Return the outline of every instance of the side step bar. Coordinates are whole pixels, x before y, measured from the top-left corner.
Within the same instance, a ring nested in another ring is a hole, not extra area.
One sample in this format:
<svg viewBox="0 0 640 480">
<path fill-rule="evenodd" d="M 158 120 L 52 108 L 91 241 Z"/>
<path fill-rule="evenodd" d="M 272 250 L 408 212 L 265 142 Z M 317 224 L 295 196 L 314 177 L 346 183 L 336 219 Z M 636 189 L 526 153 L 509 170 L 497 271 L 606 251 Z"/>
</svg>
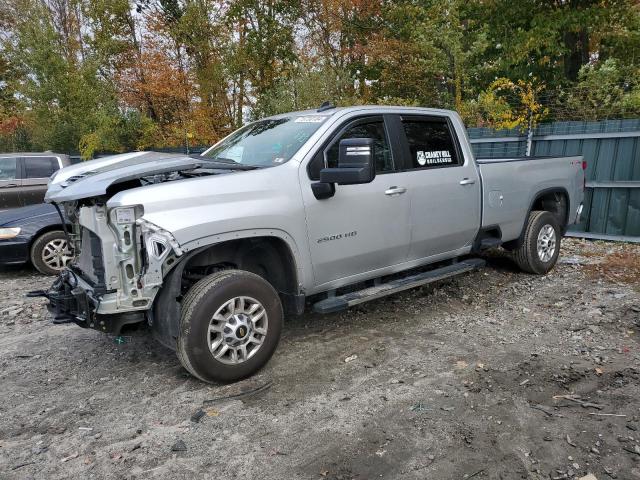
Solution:
<svg viewBox="0 0 640 480">
<path fill-rule="evenodd" d="M 487 263 L 482 259 L 472 258 L 436 269 L 397 279 L 378 285 L 342 295 L 332 297 L 319 301 L 313 305 L 313 311 L 317 313 L 331 313 L 341 311 L 358 304 L 392 294 L 413 288 L 477 269 L 482 267 Z"/>
</svg>

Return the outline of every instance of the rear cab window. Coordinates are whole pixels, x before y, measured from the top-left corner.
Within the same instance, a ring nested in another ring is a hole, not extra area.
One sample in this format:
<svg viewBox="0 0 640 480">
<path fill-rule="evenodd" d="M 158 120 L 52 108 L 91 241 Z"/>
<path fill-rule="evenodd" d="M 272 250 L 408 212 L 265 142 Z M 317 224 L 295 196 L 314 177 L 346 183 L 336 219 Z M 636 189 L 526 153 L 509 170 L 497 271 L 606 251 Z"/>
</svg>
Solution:
<svg viewBox="0 0 640 480">
<path fill-rule="evenodd" d="M 23 157 L 24 167 L 24 179 L 49 178 L 53 173 L 59 169 L 59 163 L 57 158 L 53 157 Z"/>
<path fill-rule="evenodd" d="M 458 150 L 449 124 L 446 118 L 433 118 L 429 117 L 421 118 L 410 117 L 401 119 L 409 150 L 408 169 L 425 169 L 460 166 L 463 162 Z"/>
</svg>

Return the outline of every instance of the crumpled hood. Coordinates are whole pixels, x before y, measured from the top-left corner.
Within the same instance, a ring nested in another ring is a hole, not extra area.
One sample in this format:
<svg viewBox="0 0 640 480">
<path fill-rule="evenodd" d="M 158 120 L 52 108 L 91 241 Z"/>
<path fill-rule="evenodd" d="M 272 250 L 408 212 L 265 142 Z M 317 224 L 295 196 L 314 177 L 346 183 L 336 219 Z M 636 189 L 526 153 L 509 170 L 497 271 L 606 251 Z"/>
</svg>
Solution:
<svg viewBox="0 0 640 480">
<path fill-rule="evenodd" d="M 169 172 L 196 168 L 206 163 L 185 155 L 154 152 L 135 152 L 116 155 L 80 163 L 66 167 L 58 171 L 49 182 L 48 190 L 45 197 L 45 202 L 63 202 L 98 196 L 106 194 L 107 188 L 114 184 L 147 176 Z"/>
</svg>

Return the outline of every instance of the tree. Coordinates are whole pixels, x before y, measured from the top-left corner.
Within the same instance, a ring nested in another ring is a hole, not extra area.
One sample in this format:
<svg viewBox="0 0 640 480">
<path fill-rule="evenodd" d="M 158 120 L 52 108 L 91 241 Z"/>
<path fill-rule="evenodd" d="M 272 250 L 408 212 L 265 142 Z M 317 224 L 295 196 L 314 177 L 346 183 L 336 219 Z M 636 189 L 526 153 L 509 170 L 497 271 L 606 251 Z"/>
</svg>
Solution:
<svg viewBox="0 0 640 480">
<path fill-rule="evenodd" d="M 471 2 L 471 15 L 479 19 L 486 27 L 488 45 L 487 58 L 491 60 L 484 73 L 484 81 L 489 82 L 498 77 L 507 77 L 513 80 L 524 79 L 530 76 L 538 78 L 551 90 L 576 81 L 581 67 L 603 55 L 622 54 L 617 47 L 625 43 L 624 39 L 635 37 L 637 50 L 638 26 L 638 2 L 633 0 L 526 0 L 515 2 L 504 0 L 492 0 L 485 2 Z"/>
<path fill-rule="evenodd" d="M 299 2 L 292 0 L 269 0 L 265 1 L 253 0 L 235 0 L 230 3 L 230 7 L 226 15 L 228 24 L 237 26 L 238 40 L 233 50 L 241 60 L 237 63 L 238 71 L 242 79 L 238 88 L 245 90 L 245 78 L 251 87 L 246 97 L 243 92 L 239 95 L 250 102 L 252 109 L 252 117 L 257 118 L 272 113 L 262 100 L 271 94 L 281 76 L 289 73 L 296 59 L 294 33 L 295 23 L 299 16 Z"/>
<path fill-rule="evenodd" d="M 561 100 L 566 106 L 560 114 L 560 118 L 577 118 L 585 120 L 596 120 L 606 118 L 615 118 L 636 117 L 640 116 L 640 83 L 632 84 L 627 82 L 616 60 L 610 58 L 600 64 L 594 65 L 586 65 L 581 68 L 578 76 L 579 80 L 577 85 L 561 93 Z"/>
<path fill-rule="evenodd" d="M 99 152 L 213 143 L 250 119 L 285 111 L 316 107 L 327 99 L 339 105 L 374 103 L 456 108 L 470 124 L 504 126 L 548 118 L 599 118 L 638 115 L 640 60 L 640 6 L 636 0 L 420 0 L 40 0 L 6 0 L 0 4 L 0 149 L 31 149 L 80 150 L 87 158 Z"/>
</svg>

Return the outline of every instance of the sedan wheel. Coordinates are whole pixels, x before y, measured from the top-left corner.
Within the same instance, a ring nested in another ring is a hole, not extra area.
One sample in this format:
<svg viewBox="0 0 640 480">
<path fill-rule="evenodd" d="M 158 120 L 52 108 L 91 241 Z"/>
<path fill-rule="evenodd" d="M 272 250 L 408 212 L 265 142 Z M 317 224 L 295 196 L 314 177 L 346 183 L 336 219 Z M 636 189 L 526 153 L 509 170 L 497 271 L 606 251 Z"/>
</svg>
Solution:
<svg viewBox="0 0 640 480">
<path fill-rule="evenodd" d="M 61 231 L 47 232 L 36 239 L 33 243 L 31 249 L 31 260 L 35 268 L 43 274 L 52 275 L 58 274 L 73 258 L 73 253 L 63 232 Z"/>
</svg>

